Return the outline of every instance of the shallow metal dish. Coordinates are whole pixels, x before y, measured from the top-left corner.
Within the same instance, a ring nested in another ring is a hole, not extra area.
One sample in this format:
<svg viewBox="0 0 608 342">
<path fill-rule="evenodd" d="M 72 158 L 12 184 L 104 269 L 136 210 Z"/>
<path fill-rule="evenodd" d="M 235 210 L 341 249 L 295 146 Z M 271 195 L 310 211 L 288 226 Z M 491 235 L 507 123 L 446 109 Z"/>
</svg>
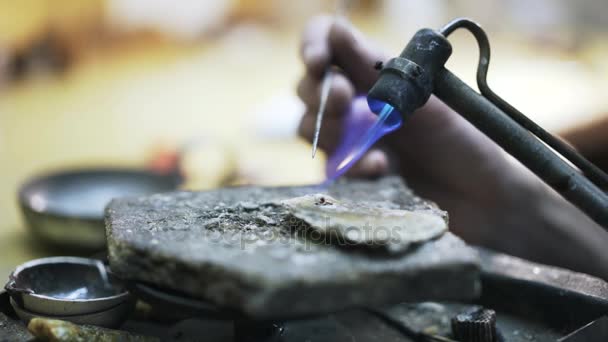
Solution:
<svg viewBox="0 0 608 342">
<path fill-rule="evenodd" d="M 63 320 L 78 324 L 92 325 L 110 328 L 116 328 L 121 326 L 126 320 L 133 309 L 135 302 L 133 301 L 127 301 L 105 310 L 86 314 L 74 315 L 45 315 L 26 310 L 11 298 L 10 303 L 18 317 L 27 324 L 32 318 L 38 317 Z"/>
<path fill-rule="evenodd" d="M 5 287 L 11 296 L 23 309 L 45 315 L 75 315 L 101 311 L 114 307 L 129 300 L 130 296 L 121 281 L 106 272 L 105 267 L 99 260 L 75 257 L 50 257 L 30 261 L 18 266 L 12 273 L 8 282 Z M 103 280 L 103 271 L 108 276 L 109 285 Z"/>
<path fill-rule="evenodd" d="M 27 223 L 34 234 L 38 239 L 48 244 L 61 247 L 69 247 L 74 249 L 92 251 L 104 248 L 105 244 L 104 209 L 106 204 L 113 198 L 128 196 L 144 195 L 175 190 L 180 182 L 180 177 L 175 174 L 161 174 L 145 169 L 83 169 L 49 174 L 31 179 L 22 186 L 19 192 L 19 203 Z"/>
</svg>

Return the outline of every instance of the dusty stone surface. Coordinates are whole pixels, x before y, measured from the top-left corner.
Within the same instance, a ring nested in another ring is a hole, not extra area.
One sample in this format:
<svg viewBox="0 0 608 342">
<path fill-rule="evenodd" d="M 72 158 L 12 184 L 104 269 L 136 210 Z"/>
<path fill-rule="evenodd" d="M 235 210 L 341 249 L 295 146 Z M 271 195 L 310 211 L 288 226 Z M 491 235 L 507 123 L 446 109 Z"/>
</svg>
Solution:
<svg viewBox="0 0 608 342">
<path fill-rule="evenodd" d="M 379 208 L 399 210 L 421 211 L 445 218 L 445 214 L 434 205 L 415 196 L 399 178 L 390 177 L 374 181 L 341 181 L 326 189 L 315 187 L 241 187 L 202 192 L 176 192 L 136 198 L 116 199 L 106 209 L 106 225 L 111 269 L 122 277 L 151 283 L 204 299 L 219 306 L 237 310 L 257 318 L 286 317 L 325 313 L 355 306 L 388 304 L 402 301 L 468 299 L 477 296 L 479 291 L 479 265 L 477 253 L 449 232 L 398 254 L 378 253 L 360 248 L 346 248 L 315 236 L 303 221 L 293 216 L 293 210 L 280 203 L 291 198 L 323 192 L 337 200 L 347 200 Z"/>
</svg>

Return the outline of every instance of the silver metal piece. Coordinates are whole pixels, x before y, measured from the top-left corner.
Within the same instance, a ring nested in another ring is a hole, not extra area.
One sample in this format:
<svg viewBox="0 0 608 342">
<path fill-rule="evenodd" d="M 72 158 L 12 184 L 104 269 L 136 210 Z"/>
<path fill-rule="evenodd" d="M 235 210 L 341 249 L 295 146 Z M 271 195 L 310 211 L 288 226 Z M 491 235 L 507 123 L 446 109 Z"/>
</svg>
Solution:
<svg viewBox="0 0 608 342">
<path fill-rule="evenodd" d="M 115 328 L 120 326 L 126 320 L 133 309 L 135 302 L 133 301 L 127 301 L 105 310 L 90 313 L 74 315 L 45 315 L 33 312 L 25 309 L 21 306 L 11 297 L 10 303 L 18 317 L 24 322 L 27 323 L 33 318 L 37 317 L 62 320 L 71 322 L 77 324 L 82 324 L 99 326 L 109 328 Z"/>
</svg>

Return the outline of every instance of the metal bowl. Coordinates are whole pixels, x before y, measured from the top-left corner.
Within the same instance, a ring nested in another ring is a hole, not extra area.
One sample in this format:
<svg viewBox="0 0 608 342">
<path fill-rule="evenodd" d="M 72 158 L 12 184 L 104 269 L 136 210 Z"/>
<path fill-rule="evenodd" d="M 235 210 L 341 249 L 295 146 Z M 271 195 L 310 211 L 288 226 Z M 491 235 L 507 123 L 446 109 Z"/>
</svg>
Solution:
<svg viewBox="0 0 608 342">
<path fill-rule="evenodd" d="M 21 306 L 11 297 L 10 303 L 18 317 L 27 324 L 31 319 L 37 317 L 62 320 L 69 321 L 76 324 L 81 324 L 92 325 L 110 328 L 116 328 L 121 326 L 126 320 L 133 309 L 135 302 L 133 301 L 127 301 L 105 310 L 91 313 L 75 315 L 46 315 L 33 312 L 25 309 Z"/>
<path fill-rule="evenodd" d="M 12 273 L 8 282 L 5 287 L 15 302 L 19 304 L 21 308 L 38 314 L 58 316 L 86 314 L 106 310 L 114 307 L 127 301 L 131 297 L 121 282 L 106 271 L 105 267 L 101 261 L 93 259 L 74 257 L 50 257 L 30 261 L 18 266 Z"/>
<path fill-rule="evenodd" d="M 19 203 L 27 223 L 35 237 L 51 246 L 64 247 L 85 251 L 96 251 L 104 248 L 105 244 L 104 208 L 111 199 L 119 197 L 144 195 L 175 190 L 178 186 L 181 180 L 176 174 L 161 174 L 145 169 L 88 169 L 59 172 L 32 178 L 22 186 L 19 192 Z"/>
</svg>

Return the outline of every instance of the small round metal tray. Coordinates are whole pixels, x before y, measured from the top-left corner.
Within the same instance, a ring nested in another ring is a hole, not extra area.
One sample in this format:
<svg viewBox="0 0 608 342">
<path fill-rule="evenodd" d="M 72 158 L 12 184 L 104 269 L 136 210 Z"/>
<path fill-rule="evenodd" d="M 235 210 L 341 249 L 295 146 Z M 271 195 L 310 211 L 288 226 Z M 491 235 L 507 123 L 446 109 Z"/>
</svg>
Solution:
<svg viewBox="0 0 608 342">
<path fill-rule="evenodd" d="M 145 169 L 107 168 L 74 170 L 51 173 L 30 179 L 19 190 L 19 203 L 29 228 L 38 240 L 52 246 L 87 251 L 94 251 L 105 248 L 104 208 L 112 198 L 153 194 L 177 189 L 182 179 L 176 174 L 162 174 Z"/>
<path fill-rule="evenodd" d="M 83 314 L 69 315 L 47 315 L 34 312 L 25 309 L 21 306 L 11 297 L 10 303 L 18 317 L 24 322 L 27 323 L 33 318 L 37 317 L 62 320 L 69 321 L 76 324 L 80 324 L 93 325 L 110 328 L 115 328 L 121 326 L 124 321 L 126 321 L 129 315 L 133 310 L 135 302 L 131 300 L 123 302 L 113 307 L 100 311 Z"/>
<path fill-rule="evenodd" d="M 109 274 L 101 261 L 93 259 L 74 257 L 50 257 L 30 261 L 18 266 L 12 274 L 5 288 L 15 302 L 23 309 L 39 314 L 57 316 L 86 314 L 106 310 L 117 306 L 129 300 L 130 296 L 120 280 Z"/>
</svg>

